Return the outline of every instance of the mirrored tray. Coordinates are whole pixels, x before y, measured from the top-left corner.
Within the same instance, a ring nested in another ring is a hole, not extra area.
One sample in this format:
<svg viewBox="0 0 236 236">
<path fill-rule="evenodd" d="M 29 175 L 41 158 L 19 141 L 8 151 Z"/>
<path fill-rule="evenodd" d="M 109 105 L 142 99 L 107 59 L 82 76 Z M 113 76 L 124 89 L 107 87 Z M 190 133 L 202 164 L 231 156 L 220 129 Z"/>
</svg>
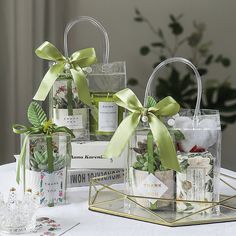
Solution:
<svg viewBox="0 0 236 236">
<path fill-rule="evenodd" d="M 109 214 L 113 215 L 162 225 L 175 227 L 178 226 L 183 226 L 201 224 L 236 221 L 236 179 L 233 175 L 225 173 L 221 173 L 221 183 L 220 190 L 221 194 L 219 202 L 182 201 L 170 199 L 155 198 L 151 199 L 124 194 L 125 185 L 121 184 L 105 185 L 103 180 L 111 178 L 108 176 L 103 176 L 94 178 L 90 180 L 89 203 L 89 209 L 93 211 Z M 188 213 L 178 212 L 176 206 L 181 202 L 187 205 L 190 204 L 198 204 L 197 210 Z M 155 210 L 151 210 L 150 208 L 146 208 L 141 202 L 144 200 L 156 201 L 157 205 L 165 205 L 161 209 Z"/>
</svg>

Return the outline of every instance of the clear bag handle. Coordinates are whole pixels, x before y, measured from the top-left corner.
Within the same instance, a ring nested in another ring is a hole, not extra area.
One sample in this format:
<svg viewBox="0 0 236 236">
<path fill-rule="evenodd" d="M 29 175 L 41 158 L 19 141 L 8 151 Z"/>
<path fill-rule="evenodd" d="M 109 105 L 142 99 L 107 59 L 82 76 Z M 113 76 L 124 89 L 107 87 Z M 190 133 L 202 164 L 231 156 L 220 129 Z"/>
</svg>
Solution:
<svg viewBox="0 0 236 236">
<path fill-rule="evenodd" d="M 156 66 L 149 79 L 146 87 L 144 100 L 144 104 L 146 107 L 147 103 L 147 100 L 150 90 L 151 85 L 158 71 L 163 67 L 171 63 L 176 62 L 181 62 L 191 67 L 195 74 L 197 81 L 197 87 L 198 85 L 197 94 L 197 99 L 194 113 L 194 117 L 198 117 L 196 116 L 200 114 L 200 106 L 202 91 L 202 87 L 201 78 L 199 73 L 196 67 L 188 60 L 184 58 L 180 57 L 172 57 L 174 58 L 169 58 L 165 60 Z"/>
<path fill-rule="evenodd" d="M 109 44 L 109 40 L 107 32 L 100 22 L 93 18 L 88 16 L 81 16 L 69 22 L 66 27 L 64 33 L 64 52 L 66 57 L 68 57 L 68 34 L 72 27 L 76 24 L 80 22 L 87 21 L 91 23 L 97 28 L 101 31 L 104 36 L 103 51 L 103 63 L 107 64 L 109 60 L 109 51 L 110 47 Z"/>
</svg>

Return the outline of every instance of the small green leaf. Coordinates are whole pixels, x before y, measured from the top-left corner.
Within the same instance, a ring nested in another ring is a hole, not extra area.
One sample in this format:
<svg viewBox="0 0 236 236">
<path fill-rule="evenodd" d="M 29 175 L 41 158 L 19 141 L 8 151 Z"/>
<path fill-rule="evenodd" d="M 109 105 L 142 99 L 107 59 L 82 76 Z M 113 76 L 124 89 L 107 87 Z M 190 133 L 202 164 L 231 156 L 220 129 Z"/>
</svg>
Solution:
<svg viewBox="0 0 236 236">
<path fill-rule="evenodd" d="M 184 140 L 185 138 L 184 134 L 179 130 L 171 129 L 169 131 L 171 135 L 174 135 L 176 141 Z"/>
<path fill-rule="evenodd" d="M 136 17 L 133 19 L 137 22 L 143 22 L 143 18 L 141 17 Z"/>
<path fill-rule="evenodd" d="M 134 86 L 138 85 L 138 80 L 135 78 L 131 78 L 129 79 L 128 80 L 127 85 Z"/>
<path fill-rule="evenodd" d="M 164 55 L 160 55 L 160 57 L 159 57 L 161 61 L 163 61 L 167 59 Z"/>
<path fill-rule="evenodd" d="M 148 108 L 152 107 L 156 105 L 156 102 L 154 98 L 150 96 L 148 96 L 147 105 Z"/>
<path fill-rule="evenodd" d="M 207 75 L 208 70 L 205 68 L 199 68 L 198 71 L 201 76 L 205 75 L 206 73 Z"/>
<path fill-rule="evenodd" d="M 142 55 L 146 55 L 150 52 L 150 48 L 147 46 L 142 46 L 140 49 L 140 54 Z"/>
<path fill-rule="evenodd" d="M 139 163 L 140 162 L 136 162 L 133 164 L 133 168 L 136 169 L 142 169 L 143 168 L 143 164 Z"/>
<path fill-rule="evenodd" d="M 158 36 L 163 39 L 164 38 L 163 31 L 160 29 L 158 29 Z"/>
<path fill-rule="evenodd" d="M 35 161 L 39 164 L 42 164 L 44 160 L 44 158 L 42 154 L 38 151 L 35 151 L 34 154 Z"/>
<path fill-rule="evenodd" d="M 29 106 L 27 114 L 28 115 L 28 119 L 31 124 L 36 127 L 40 126 L 43 123 L 47 121 L 47 117 L 46 114 L 40 105 L 36 102 L 31 102 L 31 104 Z"/>
<path fill-rule="evenodd" d="M 222 65 L 225 67 L 226 67 L 230 66 L 231 62 L 230 59 L 226 58 L 223 58 L 221 61 Z"/>
<path fill-rule="evenodd" d="M 159 62 L 155 62 L 152 67 L 155 68 L 161 63 Z"/>
<path fill-rule="evenodd" d="M 135 8 L 135 13 L 138 15 L 140 15 L 140 12 L 138 8 Z"/>
<path fill-rule="evenodd" d="M 170 14 L 170 19 L 174 22 L 176 22 L 176 19 L 174 15 L 172 14 Z"/>
<path fill-rule="evenodd" d="M 221 62 L 221 61 L 223 58 L 223 57 L 220 53 L 215 60 L 216 63 Z"/>
<path fill-rule="evenodd" d="M 150 210 L 157 210 L 158 208 L 158 201 L 157 201 L 154 203 L 150 202 Z"/>
<path fill-rule="evenodd" d="M 178 22 L 172 22 L 174 23 L 170 23 L 169 26 L 172 30 L 172 33 L 175 35 L 179 35 L 183 33 L 183 29 L 182 25 Z"/>
<path fill-rule="evenodd" d="M 152 45 L 150 46 L 157 47 L 162 47 L 162 48 L 166 46 L 161 42 L 154 42 L 150 44 Z"/>
<path fill-rule="evenodd" d="M 206 65 L 210 65 L 213 59 L 213 55 L 212 54 L 208 56 L 205 62 Z"/>
<path fill-rule="evenodd" d="M 196 32 L 192 33 L 188 38 L 188 42 L 189 46 L 194 48 L 195 47 L 199 44 L 202 38 L 202 33 Z"/>
</svg>

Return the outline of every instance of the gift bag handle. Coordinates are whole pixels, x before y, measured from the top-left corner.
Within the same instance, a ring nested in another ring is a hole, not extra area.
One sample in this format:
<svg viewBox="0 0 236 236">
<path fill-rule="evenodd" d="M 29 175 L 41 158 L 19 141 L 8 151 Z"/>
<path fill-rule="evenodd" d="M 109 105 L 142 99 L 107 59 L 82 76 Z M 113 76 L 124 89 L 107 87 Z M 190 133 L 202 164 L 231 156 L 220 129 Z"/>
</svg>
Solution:
<svg viewBox="0 0 236 236">
<path fill-rule="evenodd" d="M 97 28 L 101 31 L 104 36 L 103 53 L 103 63 L 107 64 L 109 60 L 109 40 L 108 35 L 105 29 L 100 22 L 93 18 L 88 16 L 81 16 L 69 22 L 66 27 L 64 33 L 64 52 L 66 57 L 68 57 L 68 34 L 72 27 L 76 24 L 80 22 L 87 21 L 91 23 Z"/>
<path fill-rule="evenodd" d="M 200 106 L 202 91 L 202 87 L 201 78 L 199 73 L 196 67 L 188 60 L 184 58 L 180 57 L 172 57 L 174 58 L 169 58 L 165 60 L 156 66 L 149 79 L 146 87 L 144 100 L 144 104 L 146 107 L 148 97 L 152 82 L 153 82 L 158 71 L 163 67 L 171 63 L 176 62 L 181 62 L 191 67 L 195 74 L 197 81 L 197 87 L 198 85 L 197 92 L 197 99 L 194 113 L 194 117 L 197 117 L 198 114 L 200 114 Z"/>
</svg>

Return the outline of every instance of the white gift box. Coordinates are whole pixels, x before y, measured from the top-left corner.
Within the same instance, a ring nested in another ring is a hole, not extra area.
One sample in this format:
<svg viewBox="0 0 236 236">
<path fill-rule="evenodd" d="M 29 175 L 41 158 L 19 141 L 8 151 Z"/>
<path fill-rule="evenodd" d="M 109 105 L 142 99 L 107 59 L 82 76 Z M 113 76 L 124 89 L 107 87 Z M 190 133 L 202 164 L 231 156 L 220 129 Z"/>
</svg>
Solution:
<svg viewBox="0 0 236 236">
<path fill-rule="evenodd" d="M 72 142 L 72 153 L 71 168 L 92 169 L 123 169 L 125 164 L 125 158 L 127 158 L 127 150 L 125 150 L 119 158 L 115 158 L 105 159 L 103 156 L 105 149 L 109 142 L 110 141 L 90 141 L 86 142 Z"/>
</svg>

